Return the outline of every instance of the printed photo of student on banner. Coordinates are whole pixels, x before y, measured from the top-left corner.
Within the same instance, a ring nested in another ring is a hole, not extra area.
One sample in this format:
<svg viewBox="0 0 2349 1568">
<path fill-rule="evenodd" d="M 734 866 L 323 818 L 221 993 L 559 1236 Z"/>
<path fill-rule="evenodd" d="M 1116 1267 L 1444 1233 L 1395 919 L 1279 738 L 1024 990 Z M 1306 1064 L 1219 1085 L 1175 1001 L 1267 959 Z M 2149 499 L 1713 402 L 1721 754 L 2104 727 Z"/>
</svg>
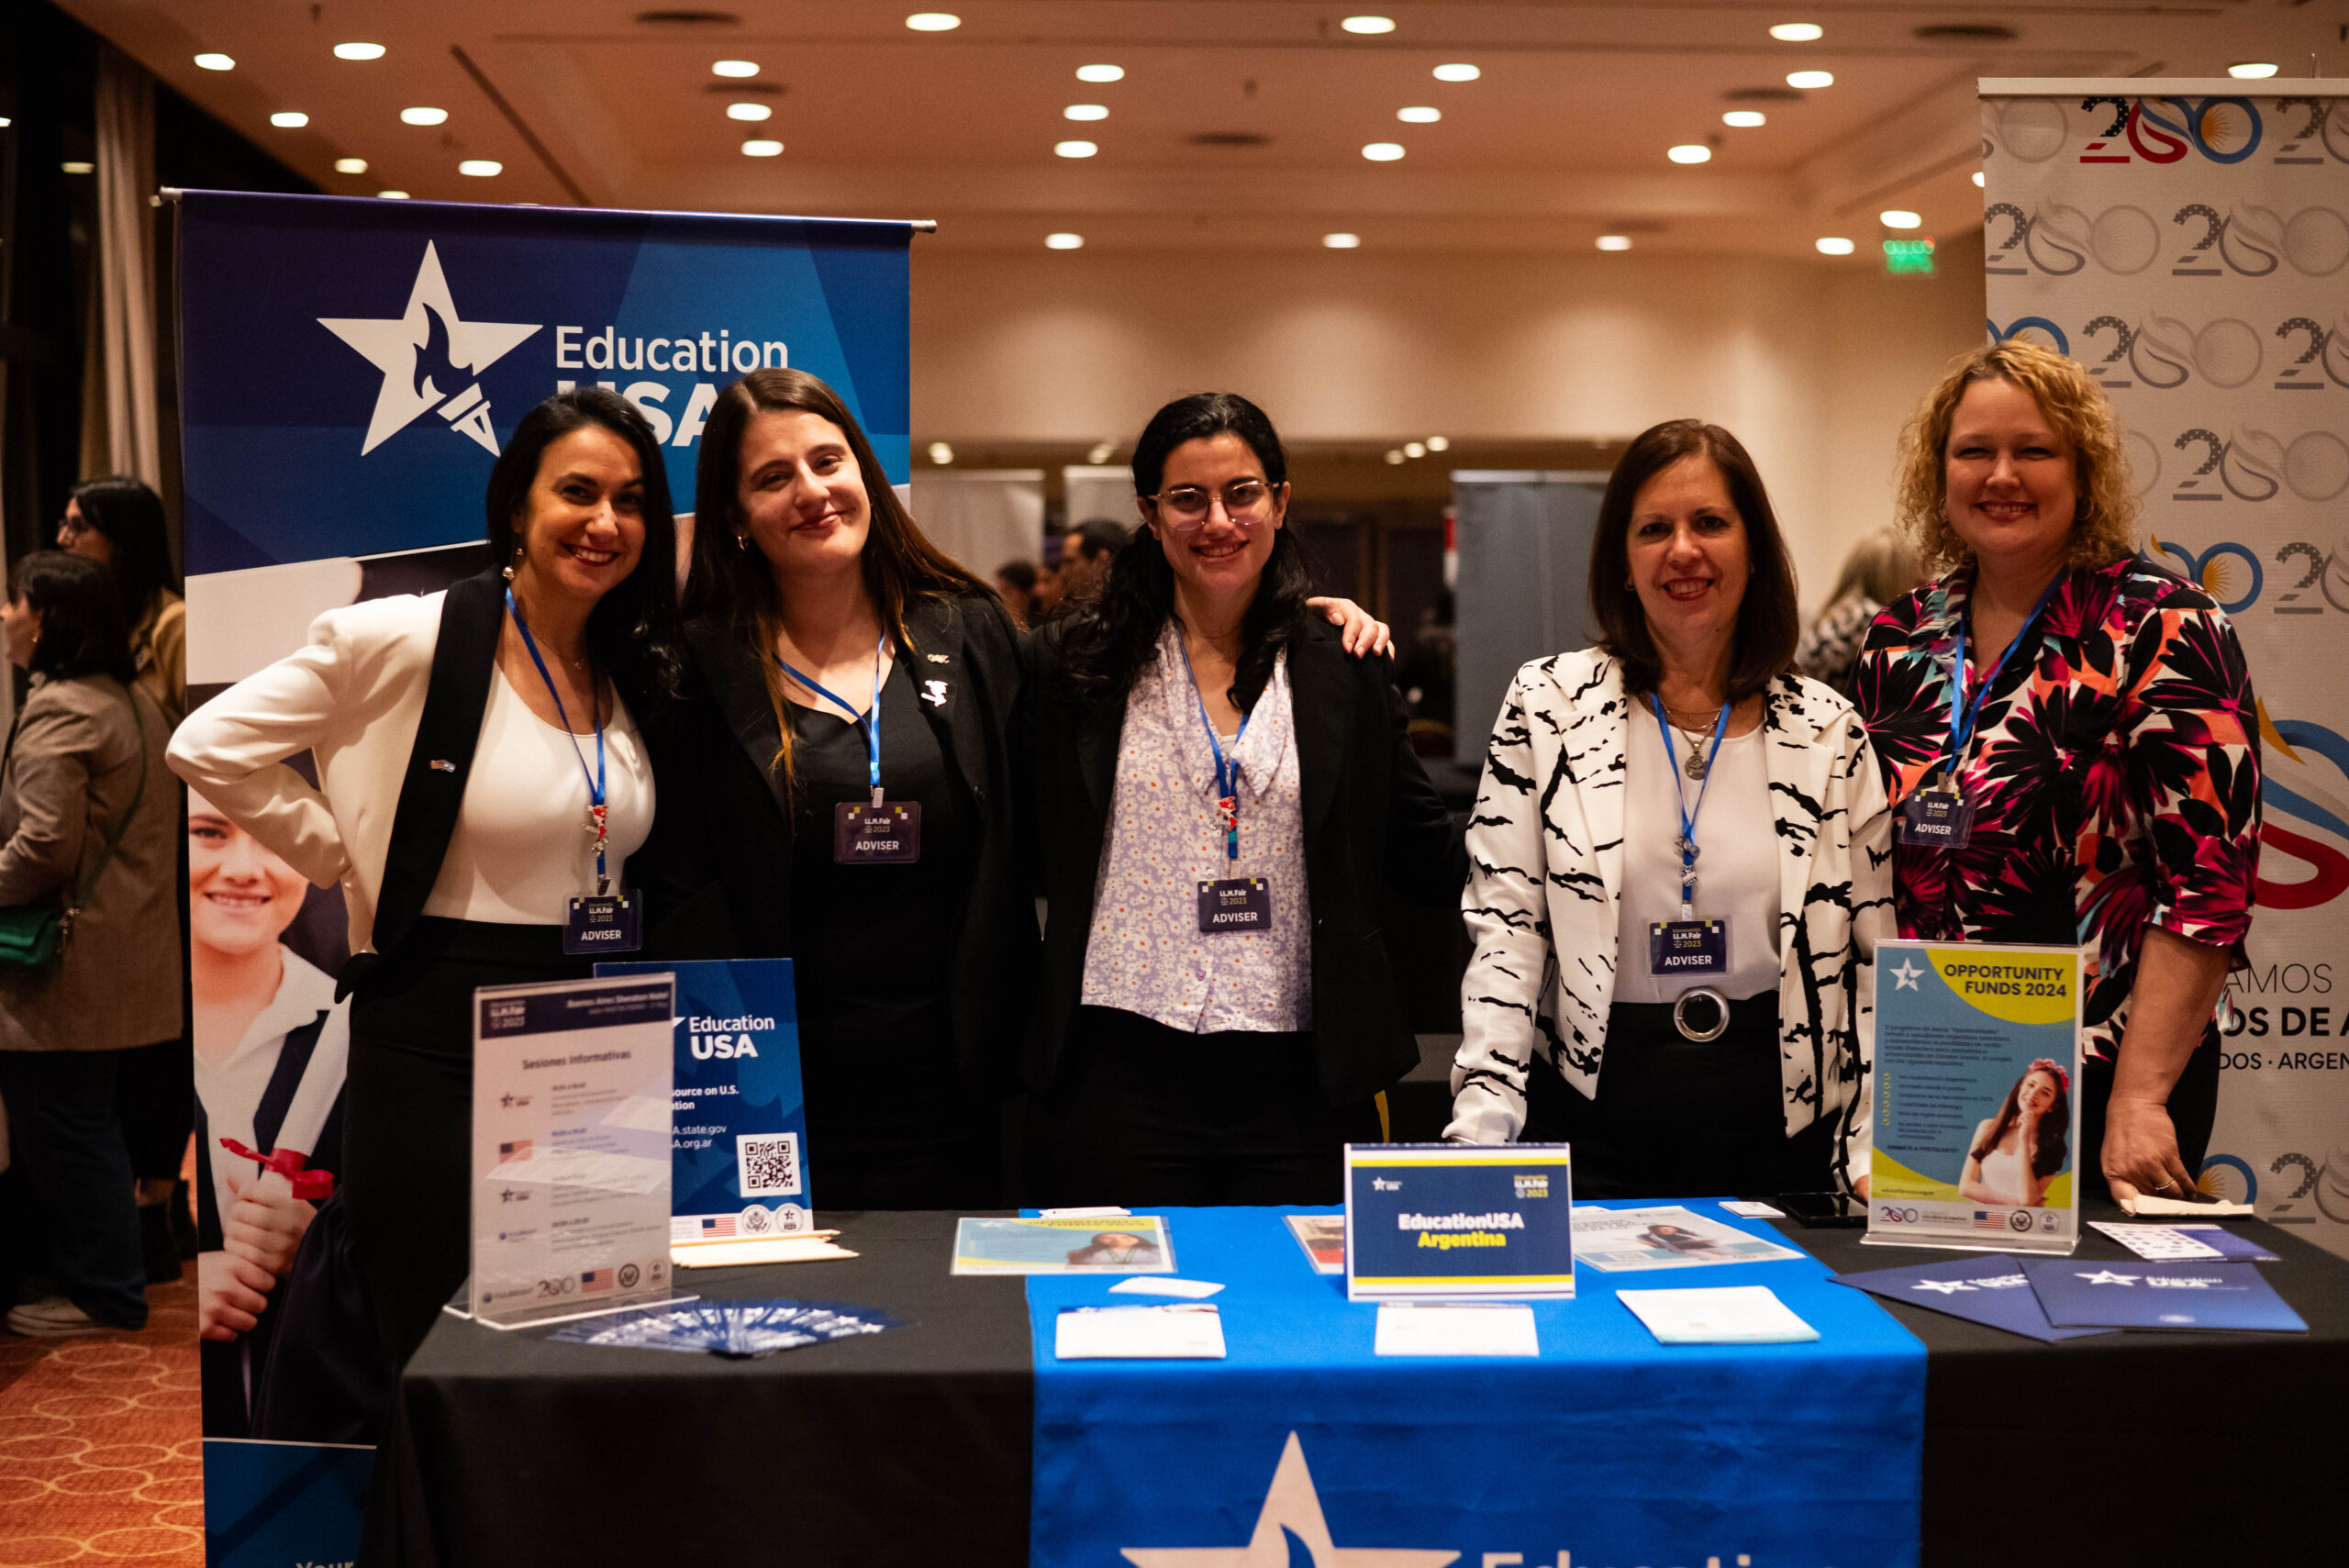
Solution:
<svg viewBox="0 0 2349 1568">
<path fill-rule="evenodd" d="M 656 451 L 677 525 L 638 570 L 681 573 L 688 556 L 698 440 L 719 391 L 751 370 L 796 367 L 828 382 L 863 424 L 889 483 L 907 483 L 907 252 L 911 224 L 601 212 L 184 192 L 176 228 L 191 709 L 317 641 L 353 611 L 438 620 L 437 594 L 499 608 L 484 507 L 491 473 L 525 416 L 556 393 L 600 386 L 626 400 L 645 458 Z M 235 783 L 189 799 L 191 961 L 203 1169 L 200 1264 L 208 1559 L 217 1568 L 351 1560 L 370 1466 L 394 1379 L 366 1298 L 367 1262 L 344 1201 L 354 986 L 374 964 L 384 870 L 351 867 L 324 809 L 338 745 L 322 737 L 272 746 L 274 799 L 295 804 L 273 826 Z M 197 714 L 173 760 L 183 767 L 221 723 Z"/>
</svg>

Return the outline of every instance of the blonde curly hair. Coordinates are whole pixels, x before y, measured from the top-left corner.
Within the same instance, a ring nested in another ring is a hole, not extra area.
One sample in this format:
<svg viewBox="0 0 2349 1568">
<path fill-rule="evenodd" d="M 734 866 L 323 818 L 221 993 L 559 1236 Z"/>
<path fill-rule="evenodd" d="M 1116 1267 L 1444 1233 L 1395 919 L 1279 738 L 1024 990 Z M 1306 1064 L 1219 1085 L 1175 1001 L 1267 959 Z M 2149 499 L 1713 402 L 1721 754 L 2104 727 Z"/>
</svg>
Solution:
<svg viewBox="0 0 2349 1568">
<path fill-rule="evenodd" d="M 1982 381 L 2004 380 L 2026 391 L 2072 452 L 2079 500 L 2067 557 L 2073 565 L 2101 566 L 2135 552 L 2138 509 L 2117 418 L 2103 393 L 2076 361 L 2025 339 L 2009 339 L 1977 349 L 1954 359 L 1902 430 L 1896 483 L 1897 518 L 1933 571 L 1968 564 L 1973 553 L 1945 514 L 1945 453 L 1956 408 L 1968 387 Z"/>
</svg>

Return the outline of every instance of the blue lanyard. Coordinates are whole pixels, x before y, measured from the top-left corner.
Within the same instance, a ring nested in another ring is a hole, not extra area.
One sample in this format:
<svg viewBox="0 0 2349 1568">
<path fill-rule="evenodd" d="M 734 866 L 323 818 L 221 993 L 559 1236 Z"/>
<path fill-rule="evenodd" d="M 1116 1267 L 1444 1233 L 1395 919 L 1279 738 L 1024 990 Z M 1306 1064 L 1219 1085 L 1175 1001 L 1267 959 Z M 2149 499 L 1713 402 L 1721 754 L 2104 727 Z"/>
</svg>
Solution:
<svg viewBox="0 0 2349 1568">
<path fill-rule="evenodd" d="M 869 754 L 869 779 L 872 806 L 880 806 L 884 800 L 880 767 L 879 723 L 883 675 L 881 657 L 888 643 L 885 632 L 876 644 L 874 689 L 871 706 L 866 715 L 859 716 L 852 705 L 787 662 L 779 654 L 774 655 L 777 665 L 804 687 L 843 710 L 866 739 Z"/>
<path fill-rule="evenodd" d="M 1227 860 L 1238 860 L 1238 793 L 1239 771 L 1236 753 L 1252 715 L 1244 715 L 1235 737 L 1233 756 L 1227 760 L 1208 712 L 1179 629 L 1176 641 L 1191 683 L 1214 760 L 1219 812 L 1224 830 Z"/>
<path fill-rule="evenodd" d="M 1674 755 L 1670 730 L 1664 718 L 1659 694 L 1651 694 L 1651 706 L 1674 776 L 1675 806 L 1680 815 L 1681 831 L 1675 843 L 1681 855 L 1681 918 L 1693 919 L 1693 896 L 1698 883 L 1696 823 L 1708 790 L 1732 704 L 1724 701 L 1716 722 L 1698 800 L 1693 809 L 1687 805 L 1681 784 L 1680 766 Z"/>
<path fill-rule="evenodd" d="M 586 779 L 590 795 L 589 830 L 594 834 L 597 895 L 603 895 L 608 891 L 606 853 L 608 828 L 607 801 L 604 733 L 599 709 L 593 715 L 596 743 L 596 771 L 589 776 L 584 757 L 578 747 L 563 703 L 509 587 L 506 592 L 506 605 L 556 706 L 575 757 Z"/>
<path fill-rule="evenodd" d="M 1944 787 L 1954 792 L 1958 786 L 1958 777 L 1971 743 L 1981 706 L 2007 663 L 2030 636 L 2044 606 L 2067 574 L 2060 573 L 2043 591 L 2018 632 L 1995 664 L 1975 688 L 1970 698 L 1961 697 L 1966 687 L 1966 643 L 1971 617 L 1971 594 L 1955 632 L 1954 659 L 1950 676 L 1950 734 L 1944 756 Z"/>
</svg>

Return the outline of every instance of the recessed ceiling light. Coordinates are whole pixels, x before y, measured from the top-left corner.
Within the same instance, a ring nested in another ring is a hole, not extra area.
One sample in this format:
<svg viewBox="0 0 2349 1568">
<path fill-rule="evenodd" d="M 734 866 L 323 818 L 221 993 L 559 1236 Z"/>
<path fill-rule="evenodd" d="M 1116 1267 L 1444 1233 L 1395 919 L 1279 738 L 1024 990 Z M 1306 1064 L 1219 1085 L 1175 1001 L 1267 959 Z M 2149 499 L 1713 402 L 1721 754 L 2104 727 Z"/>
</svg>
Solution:
<svg viewBox="0 0 2349 1568">
<path fill-rule="evenodd" d="M 763 122 L 772 117 L 773 108 L 769 105 L 753 102 L 738 102 L 728 105 L 726 111 L 727 117 L 736 121 Z"/>
<path fill-rule="evenodd" d="M 1816 41 L 1823 37 L 1823 27 L 1814 23 L 1796 22 L 1773 25 L 1768 30 L 1772 39 L 1787 42 L 1804 42 Z"/>
<path fill-rule="evenodd" d="M 1442 452 L 1448 450 L 1450 443 L 1447 437 L 1439 435 L 1427 438 L 1425 444 L 1428 450 L 1433 452 Z"/>
<path fill-rule="evenodd" d="M 2270 62 L 2240 62 L 2229 65 L 2229 75 L 2234 79 L 2259 80 L 2272 78 L 2277 74 L 2278 69 L 2277 64 Z"/>
<path fill-rule="evenodd" d="M 943 441 L 934 441 L 928 446 L 927 454 L 934 465 L 951 465 L 954 460 L 954 454 L 951 445 Z"/>
<path fill-rule="evenodd" d="M 389 199 L 401 200 L 409 199 L 409 193 L 404 190 L 389 189 L 377 192 L 378 199 Z"/>
<path fill-rule="evenodd" d="M 1071 121 L 1088 122 L 1104 120 L 1108 117 L 1109 111 L 1105 106 L 1094 105 L 1070 105 L 1063 108 L 1063 117 Z"/>
<path fill-rule="evenodd" d="M 1384 454 L 1384 461 L 1390 465 L 1399 465 L 1406 462 L 1405 453 L 1399 449 L 1391 449 Z"/>
<path fill-rule="evenodd" d="M 785 144 L 779 140 L 769 139 L 753 139 L 743 141 L 740 150 L 746 156 L 763 158 L 781 156 L 785 150 Z"/>
<path fill-rule="evenodd" d="M 712 74 L 722 77 L 745 79 L 754 77 L 759 73 L 760 66 L 755 62 L 740 60 L 721 60 L 713 62 L 711 67 Z"/>
<path fill-rule="evenodd" d="M 918 12 L 906 17 L 906 25 L 909 29 L 926 32 L 941 32 L 953 30 L 961 26 L 961 18 L 957 15 L 941 12 Z"/>
<path fill-rule="evenodd" d="M 1478 80 L 1481 74 L 1480 68 L 1473 63 L 1463 62 L 1441 63 L 1433 68 L 1432 74 L 1437 80 L 1452 83 L 1462 83 Z"/>
<path fill-rule="evenodd" d="M 236 62 L 233 58 L 224 53 L 206 52 L 194 55 L 194 61 L 198 67 L 208 71 L 224 72 L 234 70 Z"/>
<path fill-rule="evenodd" d="M 1835 81 L 1832 73 L 1823 70 L 1804 70 L 1788 73 L 1786 80 L 1789 86 L 1806 90 L 1813 90 L 1831 86 Z"/>
<path fill-rule="evenodd" d="M 1056 142 L 1053 149 L 1056 155 L 1063 158 L 1077 159 L 1091 158 L 1098 152 L 1098 147 L 1094 141 L 1081 139 L 1069 139 Z"/>
<path fill-rule="evenodd" d="M 371 61 L 383 58 L 386 51 L 384 45 L 371 42 L 352 41 L 335 44 L 332 52 L 337 58 L 349 61 Z"/>
<path fill-rule="evenodd" d="M 1391 33 L 1396 30 L 1396 24 L 1391 18 L 1378 16 L 1364 15 L 1345 17 L 1341 23 L 1341 28 L 1352 35 L 1380 35 Z"/>
<path fill-rule="evenodd" d="M 299 111 L 281 111 L 273 113 L 270 117 L 270 123 L 274 127 L 282 128 L 299 128 L 308 125 L 308 115 Z"/>
<path fill-rule="evenodd" d="M 1323 235 L 1321 242 L 1327 249 L 1353 249 L 1360 248 L 1362 242 L 1359 234 L 1348 232 L 1334 232 Z"/>
<path fill-rule="evenodd" d="M 1683 164 L 1699 164 L 1709 161 L 1713 150 L 1704 143 L 1679 144 L 1667 150 L 1667 157 L 1674 162 Z"/>
<path fill-rule="evenodd" d="M 1044 241 L 1046 248 L 1056 250 L 1072 250 L 1081 249 L 1085 242 L 1082 235 L 1066 231 L 1048 234 Z"/>
<path fill-rule="evenodd" d="M 347 174 L 362 174 L 367 172 L 368 164 L 365 159 L 347 157 L 336 160 L 334 166 L 337 172 Z"/>
<path fill-rule="evenodd" d="M 1984 172 L 1976 170 L 1971 176 L 1972 183 L 1977 188 L 1984 188 L 1986 184 L 1986 176 Z"/>
<path fill-rule="evenodd" d="M 1125 72 L 1121 66 L 1107 63 L 1081 65 L 1074 73 L 1080 81 L 1097 83 L 1115 83 L 1123 79 Z"/>
<path fill-rule="evenodd" d="M 1753 110 L 1733 110 L 1723 113 L 1722 119 L 1725 126 L 1740 128 L 1759 128 L 1766 124 L 1766 117 L 1763 112 Z"/>
<path fill-rule="evenodd" d="M 1417 441 L 1406 442 L 1402 450 L 1407 458 L 1415 460 L 1426 456 L 1427 449 L 1423 443 Z"/>
<path fill-rule="evenodd" d="M 449 117 L 449 112 L 443 108 L 430 106 L 410 106 L 400 111 L 400 118 L 404 123 L 414 126 L 436 126 L 446 122 Z"/>
<path fill-rule="evenodd" d="M 1402 122 L 1416 124 L 1431 124 L 1439 122 L 1442 117 L 1440 109 L 1431 106 L 1407 106 L 1397 110 L 1397 118 Z"/>
<path fill-rule="evenodd" d="M 61 166 L 62 172 L 69 174 L 86 175 L 95 172 L 95 163 L 86 161 L 71 160 L 62 161 Z"/>
<path fill-rule="evenodd" d="M 1831 256 L 1848 256 L 1855 251 L 1855 242 L 1850 239 L 1840 237 L 1820 237 L 1814 241 L 1815 249 L 1820 253 Z"/>
<path fill-rule="evenodd" d="M 1367 160 L 1376 161 L 1390 161 L 1401 160 L 1406 154 L 1406 150 L 1400 144 L 1382 141 L 1366 144 L 1362 150 L 1362 155 Z"/>
<path fill-rule="evenodd" d="M 480 159 L 462 160 L 457 168 L 461 174 L 473 177 L 494 177 L 502 173 L 503 166 L 499 161 Z"/>
<path fill-rule="evenodd" d="M 1887 209 L 1879 213 L 1880 223 L 1888 228 L 1910 229 L 1921 227 L 1922 217 L 1916 212 L 1904 209 Z"/>
<path fill-rule="evenodd" d="M 1598 237 L 1596 244 L 1598 250 L 1613 252 L 1629 250 L 1632 246 L 1632 240 L 1629 236 L 1609 234 Z"/>
</svg>

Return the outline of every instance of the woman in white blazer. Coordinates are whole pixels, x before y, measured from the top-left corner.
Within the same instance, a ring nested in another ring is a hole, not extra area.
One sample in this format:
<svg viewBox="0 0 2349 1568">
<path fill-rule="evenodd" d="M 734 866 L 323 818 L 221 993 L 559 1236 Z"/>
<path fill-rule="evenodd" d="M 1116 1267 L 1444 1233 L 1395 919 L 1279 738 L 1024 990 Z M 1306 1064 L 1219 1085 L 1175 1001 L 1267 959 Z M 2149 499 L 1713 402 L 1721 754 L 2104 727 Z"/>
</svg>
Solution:
<svg viewBox="0 0 2349 1568">
<path fill-rule="evenodd" d="M 1464 983 L 1464 1036 L 1452 1076 L 1456 1142 L 1569 1141 L 1575 1147 L 1575 1195 L 1650 1197 L 1865 1189 L 1875 941 L 1889 933 L 1890 817 L 1865 731 L 1848 703 L 1825 685 L 1787 673 L 1798 631 L 1796 586 L 1784 541 L 1752 459 L 1726 429 L 1685 419 L 1654 427 L 1636 439 L 1611 477 L 1599 511 L 1589 580 L 1599 645 L 1525 664 L 1504 699 L 1466 839 L 1473 869 L 1463 908 L 1475 946 Z"/>
</svg>

